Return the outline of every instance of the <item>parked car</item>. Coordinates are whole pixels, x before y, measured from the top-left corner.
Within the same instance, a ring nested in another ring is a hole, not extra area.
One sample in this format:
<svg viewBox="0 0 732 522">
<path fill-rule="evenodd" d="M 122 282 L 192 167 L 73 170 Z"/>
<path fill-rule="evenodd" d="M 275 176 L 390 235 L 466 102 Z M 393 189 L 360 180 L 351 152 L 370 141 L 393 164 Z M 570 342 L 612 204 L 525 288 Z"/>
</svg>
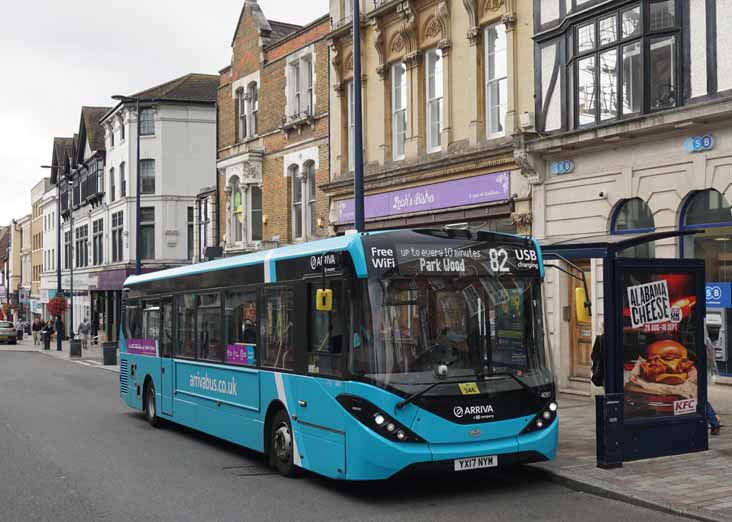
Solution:
<svg viewBox="0 0 732 522">
<path fill-rule="evenodd" d="M 5 342 L 13 345 L 17 344 L 17 336 L 16 327 L 11 322 L 5 321 L 0 321 L 0 342 Z"/>
</svg>

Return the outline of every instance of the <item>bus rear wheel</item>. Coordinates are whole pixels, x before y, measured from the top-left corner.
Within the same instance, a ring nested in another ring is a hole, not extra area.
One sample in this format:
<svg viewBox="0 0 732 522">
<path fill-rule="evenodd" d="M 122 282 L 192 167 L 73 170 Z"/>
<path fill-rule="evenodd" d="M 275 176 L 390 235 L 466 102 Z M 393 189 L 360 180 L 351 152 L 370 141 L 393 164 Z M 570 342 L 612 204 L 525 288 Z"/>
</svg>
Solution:
<svg viewBox="0 0 732 522">
<path fill-rule="evenodd" d="M 143 402 L 145 418 L 152 427 L 157 427 L 159 424 L 159 418 L 157 415 L 154 384 L 150 380 L 145 387 Z"/>
<path fill-rule="evenodd" d="M 285 410 L 279 410 L 274 416 L 271 426 L 269 446 L 269 461 L 277 470 L 282 475 L 288 477 L 295 477 L 299 474 L 299 470 L 294 464 L 294 447 L 292 430 L 288 414 Z"/>
</svg>

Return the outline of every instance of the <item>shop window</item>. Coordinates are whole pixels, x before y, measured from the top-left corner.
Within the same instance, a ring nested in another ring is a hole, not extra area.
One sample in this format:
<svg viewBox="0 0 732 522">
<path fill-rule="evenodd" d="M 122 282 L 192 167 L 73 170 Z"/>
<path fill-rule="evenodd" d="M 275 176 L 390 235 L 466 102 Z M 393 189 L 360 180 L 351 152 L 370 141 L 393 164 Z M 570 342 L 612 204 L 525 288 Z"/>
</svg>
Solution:
<svg viewBox="0 0 732 522">
<path fill-rule="evenodd" d="M 264 337 L 263 341 L 264 351 L 261 364 L 266 367 L 293 370 L 295 365 L 294 324 L 294 293 L 292 289 L 283 286 L 265 289 L 264 304 Z"/>
<path fill-rule="evenodd" d="M 622 201 L 616 208 L 613 214 L 611 222 L 611 234 L 638 234 L 647 233 L 655 231 L 655 223 L 653 215 L 646 202 L 639 198 L 633 198 Z M 653 242 L 648 243 L 627 249 L 619 254 L 624 257 L 649 258 L 655 257 L 655 246 Z"/>
<path fill-rule="evenodd" d="M 717 291 L 719 295 L 711 295 L 717 302 L 711 302 L 707 296 L 706 323 L 707 332 L 714 346 L 716 363 L 722 375 L 732 375 L 732 338 L 727 334 L 732 328 L 732 309 L 726 307 L 732 281 L 732 209 L 726 197 L 717 190 L 709 189 L 693 193 L 686 201 L 682 208 L 680 227 L 682 231 L 695 231 L 695 234 L 683 237 L 681 244 L 681 257 L 688 259 L 704 259 L 705 265 L 707 287 Z"/>
<path fill-rule="evenodd" d="M 732 282 L 732 208 L 723 194 L 712 188 L 694 193 L 686 202 L 682 211 L 681 229 L 695 231 L 699 233 L 684 237 L 682 244 L 682 258 L 698 258 L 706 260 L 706 276 L 708 281 L 727 282 Z"/>
</svg>

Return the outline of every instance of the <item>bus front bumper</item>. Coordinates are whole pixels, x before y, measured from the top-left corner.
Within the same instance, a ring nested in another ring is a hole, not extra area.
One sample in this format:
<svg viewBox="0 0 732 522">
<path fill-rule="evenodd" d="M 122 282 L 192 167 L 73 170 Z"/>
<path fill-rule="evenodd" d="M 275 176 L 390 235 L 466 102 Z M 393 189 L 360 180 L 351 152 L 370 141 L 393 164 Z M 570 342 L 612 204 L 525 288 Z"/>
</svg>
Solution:
<svg viewBox="0 0 732 522">
<path fill-rule="evenodd" d="M 553 460 L 556 456 L 556 449 L 558 438 L 558 420 L 555 421 L 545 429 L 527 434 L 485 441 L 444 444 L 436 444 L 396 443 L 380 438 L 379 443 L 372 439 L 369 451 L 356 455 L 349 453 L 347 467 L 347 479 L 352 480 L 379 480 L 416 474 L 460 472 L 455 470 L 460 466 L 456 461 L 473 457 L 493 457 L 490 468 L 514 466 L 520 464 Z"/>
</svg>

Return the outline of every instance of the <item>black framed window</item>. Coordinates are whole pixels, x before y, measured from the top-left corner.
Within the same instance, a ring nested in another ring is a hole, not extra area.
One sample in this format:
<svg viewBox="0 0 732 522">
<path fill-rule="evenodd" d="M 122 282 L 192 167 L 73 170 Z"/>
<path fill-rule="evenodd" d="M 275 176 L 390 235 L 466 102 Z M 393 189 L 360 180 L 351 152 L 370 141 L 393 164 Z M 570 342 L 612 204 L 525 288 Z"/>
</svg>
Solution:
<svg viewBox="0 0 732 522">
<path fill-rule="evenodd" d="M 154 109 L 142 109 L 140 117 L 140 136 L 149 136 L 155 134 L 155 130 Z"/>
<path fill-rule="evenodd" d="M 116 198 L 116 192 L 115 173 L 115 169 L 112 167 L 110 170 L 110 189 L 109 198 L 110 202 L 114 202 Z"/>
<path fill-rule="evenodd" d="M 142 207 L 140 210 L 140 222 L 141 246 L 141 258 L 149 260 L 151 259 L 155 259 L 155 207 Z"/>
<path fill-rule="evenodd" d="M 642 0 L 601 14 L 573 25 L 567 35 L 567 70 L 571 111 L 569 124 L 572 128 L 593 125 L 676 107 L 679 102 L 681 21 L 676 0 Z"/>
<path fill-rule="evenodd" d="M 126 176 L 125 172 L 126 168 L 126 163 L 122 162 L 119 167 L 120 187 L 120 197 L 126 197 Z"/>
<path fill-rule="evenodd" d="M 93 264 L 96 266 L 103 264 L 103 219 L 100 219 L 93 222 Z"/>
<path fill-rule="evenodd" d="M 140 161 L 141 189 L 141 194 L 155 194 L 155 159 L 145 159 Z"/>
<path fill-rule="evenodd" d="M 71 266 L 71 253 L 72 249 L 71 240 L 71 231 L 64 231 L 64 269 L 69 269 Z"/>
<path fill-rule="evenodd" d="M 88 225 L 82 225 L 84 226 L 77 227 L 75 233 L 75 255 L 76 267 L 79 268 L 87 267 L 89 262 L 88 247 Z"/>
<path fill-rule="evenodd" d="M 123 212 L 120 211 L 112 215 L 112 262 L 120 262 L 123 258 L 123 227 L 124 223 Z"/>
<path fill-rule="evenodd" d="M 160 307 L 158 301 L 146 301 L 143 313 L 143 339 L 152 339 L 156 340 L 160 339 Z"/>
<path fill-rule="evenodd" d="M 194 219 L 194 207 L 187 207 L 187 259 L 192 260 L 194 256 L 194 228 L 195 224 Z"/>
<path fill-rule="evenodd" d="M 160 340 L 161 352 L 163 357 L 171 357 L 173 353 L 174 332 L 173 325 L 173 301 L 171 297 L 167 297 L 162 299 L 161 311 L 162 315 L 161 320 L 161 335 Z"/>
</svg>

